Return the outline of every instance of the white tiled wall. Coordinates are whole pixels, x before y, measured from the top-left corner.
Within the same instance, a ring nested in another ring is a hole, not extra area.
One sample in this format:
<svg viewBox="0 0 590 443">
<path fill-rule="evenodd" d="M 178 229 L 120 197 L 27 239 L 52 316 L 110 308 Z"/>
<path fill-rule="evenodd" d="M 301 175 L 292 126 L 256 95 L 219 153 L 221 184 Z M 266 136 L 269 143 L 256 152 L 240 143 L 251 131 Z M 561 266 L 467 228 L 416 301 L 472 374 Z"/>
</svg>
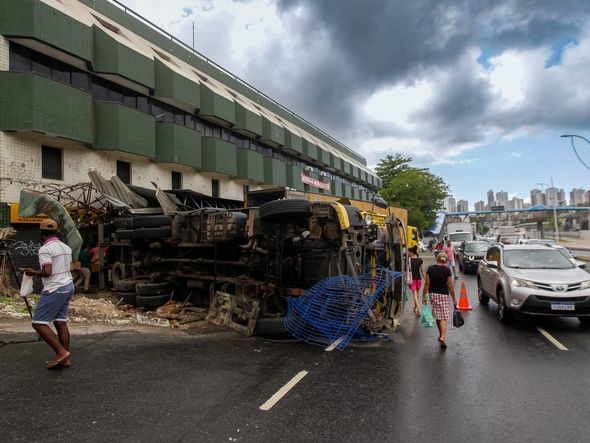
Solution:
<svg viewBox="0 0 590 443">
<path fill-rule="evenodd" d="M 8 39 L 0 35 L 0 71 L 5 70 L 9 70 L 9 44 Z"/>
<path fill-rule="evenodd" d="M 18 202 L 20 192 L 23 188 L 42 190 L 43 184 L 54 183 L 69 185 L 89 181 L 87 173 L 91 168 L 95 169 L 106 179 L 116 174 L 116 161 L 119 159 L 131 162 L 132 184 L 153 189 L 151 182 L 156 182 L 162 189 L 171 189 L 171 170 L 183 173 L 182 181 L 183 187 L 211 196 L 211 179 L 197 172 L 191 167 L 161 165 L 139 157 L 127 156 L 123 154 L 99 151 L 71 142 L 60 140 L 53 143 L 50 138 L 46 141 L 25 135 L 0 131 L 0 202 Z M 64 181 L 41 179 L 41 148 L 42 144 L 63 149 L 63 165 Z M 243 200 L 243 186 L 230 179 L 220 180 L 220 197 L 238 200 Z"/>
</svg>

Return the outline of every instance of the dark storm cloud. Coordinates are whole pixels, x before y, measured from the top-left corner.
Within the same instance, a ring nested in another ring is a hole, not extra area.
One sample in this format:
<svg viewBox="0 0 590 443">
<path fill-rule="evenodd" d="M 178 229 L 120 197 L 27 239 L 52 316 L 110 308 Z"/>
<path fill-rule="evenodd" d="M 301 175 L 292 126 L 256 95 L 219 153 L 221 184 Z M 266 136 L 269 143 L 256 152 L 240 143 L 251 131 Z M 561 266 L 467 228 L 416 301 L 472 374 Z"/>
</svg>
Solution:
<svg viewBox="0 0 590 443">
<path fill-rule="evenodd" d="M 358 106 L 376 91 L 401 83 L 410 84 L 435 72 L 457 69 L 469 48 L 480 47 L 485 58 L 508 49 L 534 48 L 548 45 L 565 35 L 572 37 L 579 35 L 590 11 L 590 1 L 568 0 L 564 1 L 544 0 L 464 0 L 452 1 L 430 0 L 399 1 L 383 0 L 360 1 L 355 0 L 278 0 L 278 7 L 289 26 L 286 32 L 299 36 L 302 45 L 309 45 L 299 56 L 304 59 L 292 60 L 276 46 L 272 57 L 289 65 L 288 90 L 283 83 L 266 84 L 270 93 L 344 140 L 359 134 L 384 135 L 400 135 L 400 128 L 368 122 L 358 118 Z M 414 117 L 423 119 L 429 130 L 442 137 L 450 144 L 477 141 L 499 116 L 490 107 L 495 98 L 487 83 L 468 70 L 456 73 L 438 86 L 430 110 Z M 329 50 L 324 53 L 325 61 L 315 59 L 313 42 L 327 38 Z M 256 76 L 256 66 L 251 65 L 247 74 Z M 521 119 L 511 119 L 511 128 Z"/>
</svg>

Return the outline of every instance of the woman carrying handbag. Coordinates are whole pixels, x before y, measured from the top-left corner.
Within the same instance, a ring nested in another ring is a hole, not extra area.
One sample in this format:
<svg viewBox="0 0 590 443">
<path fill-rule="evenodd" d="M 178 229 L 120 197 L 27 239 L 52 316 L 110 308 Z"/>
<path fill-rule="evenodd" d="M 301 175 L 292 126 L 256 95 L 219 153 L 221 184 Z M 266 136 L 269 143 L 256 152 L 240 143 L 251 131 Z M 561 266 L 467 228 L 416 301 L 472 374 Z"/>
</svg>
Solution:
<svg viewBox="0 0 590 443">
<path fill-rule="evenodd" d="M 424 305 L 427 303 L 427 294 L 429 294 L 430 302 L 439 333 L 438 340 L 442 349 L 446 349 L 446 335 L 447 323 L 451 313 L 450 306 L 450 297 L 452 297 L 454 307 L 457 304 L 455 295 L 454 284 L 454 280 L 451 271 L 447 266 L 447 257 L 445 253 L 441 251 L 436 258 L 436 264 L 430 266 L 426 273 L 426 279 L 422 296 L 422 301 Z"/>
</svg>

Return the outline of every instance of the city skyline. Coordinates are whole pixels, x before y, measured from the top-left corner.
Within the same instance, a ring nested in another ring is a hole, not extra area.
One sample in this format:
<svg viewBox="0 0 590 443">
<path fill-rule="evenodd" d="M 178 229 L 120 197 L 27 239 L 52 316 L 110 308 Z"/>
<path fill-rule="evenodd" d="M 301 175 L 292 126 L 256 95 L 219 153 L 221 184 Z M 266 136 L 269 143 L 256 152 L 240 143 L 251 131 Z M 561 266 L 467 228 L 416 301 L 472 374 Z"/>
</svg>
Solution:
<svg viewBox="0 0 590 443">
<path fill-rule="evenodd" d="M 553 186 L 545 187 L 544 184 L 538 183 L 542 187 L 530 189 L 528 199 L 518 197 L 516 193 L 512 193 L 502 190 L 495 192 L 491 189 L 485 192 L 485 200 L 481 199 L 475 202 L 470 207 L 468 199 L 458 198 L 451 194 L 446 197 L 443 202 L 443 210 L 450 212 L 466 212 L 472 210 L 478 211 L 489 210 L 494 206 L 498 207 L 502 206 L 506 209 L 525 209 L 532 206 L 543 205 L 548 207 L 559 206 L 590 206 L 590 191 L 582 187 L 573 188 L 568 192 L 564 189 Z"/>
</svg>

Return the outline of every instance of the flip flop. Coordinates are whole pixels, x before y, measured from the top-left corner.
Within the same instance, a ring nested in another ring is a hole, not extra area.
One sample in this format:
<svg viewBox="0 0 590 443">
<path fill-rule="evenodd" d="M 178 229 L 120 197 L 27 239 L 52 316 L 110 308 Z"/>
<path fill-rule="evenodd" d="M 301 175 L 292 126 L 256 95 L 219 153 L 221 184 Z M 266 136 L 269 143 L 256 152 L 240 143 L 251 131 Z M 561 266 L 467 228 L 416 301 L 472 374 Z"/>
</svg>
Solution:
<svg viewBox="0 0 590 443">
<path fill-rule="evenodd" d="M 447 348 L 447 346 L 445 340 L 441 338 L 438 339 L 438 340 L 440 344 L 441 349 L 446 350 Z"/>
<path fill-rule="evenodd" d="M 47 363 L 46 368 L 51 370 L 52 369 L 56 369 L 62 367 L 64 364 L 69 358 L 71 354 L 69 353 L 65 356 L 58 360 L 52 360 Z"/>
</svg>

